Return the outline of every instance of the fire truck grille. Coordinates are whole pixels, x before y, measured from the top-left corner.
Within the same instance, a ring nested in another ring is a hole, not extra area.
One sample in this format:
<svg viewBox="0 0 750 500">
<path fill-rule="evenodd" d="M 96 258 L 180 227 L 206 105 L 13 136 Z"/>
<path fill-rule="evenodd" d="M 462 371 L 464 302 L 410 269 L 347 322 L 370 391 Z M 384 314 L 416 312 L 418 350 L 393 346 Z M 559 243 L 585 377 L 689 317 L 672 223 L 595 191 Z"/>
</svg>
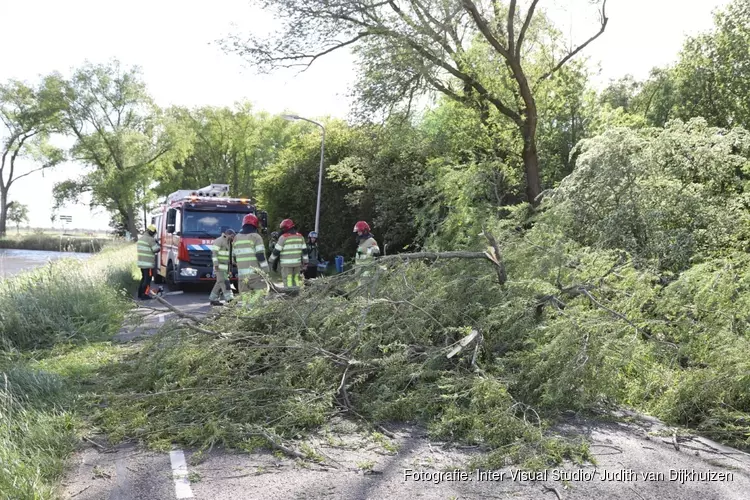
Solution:
<svg viewBox="0 0 750 500">
<path fill-rule="evenodd" d="M 207 267 L 212 267 L 212 260 L 210 251 L 189 251 L 188 254 L 190 263 L 196 266 Z"/>
</svg>

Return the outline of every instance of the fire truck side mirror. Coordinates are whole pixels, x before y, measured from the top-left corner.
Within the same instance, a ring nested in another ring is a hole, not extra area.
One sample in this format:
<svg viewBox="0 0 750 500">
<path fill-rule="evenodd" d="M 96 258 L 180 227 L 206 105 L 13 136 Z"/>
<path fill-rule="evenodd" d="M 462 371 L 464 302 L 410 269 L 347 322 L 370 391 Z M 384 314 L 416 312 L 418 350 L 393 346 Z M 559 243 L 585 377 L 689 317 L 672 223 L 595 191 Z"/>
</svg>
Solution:
<svg viewBox="0 0 750 500">
<path fill-rule="evenodd" d="M 173 208 L 169 209 L 167 213 L 166 228 L 167 233 L 171 234 L 175 233 L 176 225 L 176 216 L 177 210 Z"/>
</svg>

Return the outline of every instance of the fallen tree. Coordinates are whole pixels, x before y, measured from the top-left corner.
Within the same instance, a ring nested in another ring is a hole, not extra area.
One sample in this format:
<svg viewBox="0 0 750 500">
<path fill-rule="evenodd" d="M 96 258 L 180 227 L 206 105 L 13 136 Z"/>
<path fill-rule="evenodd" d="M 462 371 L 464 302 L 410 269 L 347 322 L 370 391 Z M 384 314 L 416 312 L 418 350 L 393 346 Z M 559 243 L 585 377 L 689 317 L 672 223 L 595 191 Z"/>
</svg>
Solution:
<svg viewBox="0 0 750 500">
<path fill-rule="evenodd" d="M 671 282 L 636 264 L 623 252 L 593 250 L 562 240 L 545 243 L 535 229 L 530 234 L 504 235 L 502 261 L 492 242 L 488 251 L 424 252 L 384 256 L 371 264 L 372 275 L 354 280 L 351 272 L 316 281 L 296 297 L 245 307 L 230 305 L 216 321 L 195 328 L 173 325 L 154 337 L 120 376 L 109 407 L 100 410 L 97 422 L 116 436 L 144 439 L 152 443 L 179 442 L 189 446 L 224 445 L 248 450 L 259 445 L 315 457 L 282 442 L 326 426 L 333 417 L 343 415 L 387 433 L 391 422 L 422 422 L 434 437 L 479 445 L 490 452 L 484 465 L 499 466 L 509 460 L 536 466 L 550 465 L 564 457 L 580 461 L 588 456 L 585 444 L 558 439 L 550 430 L 561 411 L 600 411 L 626 404 L 648 411 L 672 423 L 692 426 L 735 446 L 745 440 L 749 408 L 743 372 L 750 343 L 746 335 L 748 318 L 734 311 L 734 303 L 750 286 L 742 276 L 750 276 L 750 257 L 735 255 L 700 265 Z"/>
</svg>

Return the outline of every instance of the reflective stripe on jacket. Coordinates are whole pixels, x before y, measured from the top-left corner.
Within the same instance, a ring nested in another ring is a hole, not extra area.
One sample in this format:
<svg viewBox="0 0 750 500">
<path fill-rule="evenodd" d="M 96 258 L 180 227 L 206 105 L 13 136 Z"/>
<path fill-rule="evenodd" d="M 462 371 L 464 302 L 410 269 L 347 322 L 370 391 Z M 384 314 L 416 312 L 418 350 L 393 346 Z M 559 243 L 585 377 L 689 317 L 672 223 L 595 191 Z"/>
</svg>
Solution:
<svg viewBox="0 0 750 500">
<path fill-rule="evenodd" d="M 271 262 L 280 257 L 280 267 L 300 267 L 304 264 L 308 263 L 307 247 L 303 236 L 299 232 L 294 232 L 281 235 L 269 260 Z"/>
<path fill-rule="evenodd" d="M 156 265 L 156 254 L 160 248 L 153 237 L 146 233 L 140 235 L 137 241 L 137 264 L 140 269 L 153 269 Z"/>
<path fill-rule="evenodd" d="M 370 237 L 362 240 L 359 244 L 357 249 L 356 260 L 357 263 L 364 263 L 380 253 L 379 247 L 375 239 L 371 235 Z"/>
<path fill-rule="evenodd" d="M 211 250 L 212 259 L 214 267 L 219 267 L 226 266 L 229 264 L 230 242 L 223 234 L 212 243 Z"/>
<path fill-rule="evenodd" d="M 254 269 L 261 268 L 267 269 L 268 264 L 265 260 L 265 247 L 261 236 L 257 233 L 239 233 L 235 238 L 233 245 L 233 256 L 238 268 L 238 275 L 241 277 L 255 274 Z"/>
<path fill-rule="evenodd" d="M 355 260 L 355 264 L 365 264 L 375 256 L 379 255 L 379 247 L 375 239 L 371 236 L 362 239 L 358 246 Z M 359 268 L 354 272 L 359 276 L 366 277 L 370 276 L 371 272 L 369 268 Z"/>
</svg>

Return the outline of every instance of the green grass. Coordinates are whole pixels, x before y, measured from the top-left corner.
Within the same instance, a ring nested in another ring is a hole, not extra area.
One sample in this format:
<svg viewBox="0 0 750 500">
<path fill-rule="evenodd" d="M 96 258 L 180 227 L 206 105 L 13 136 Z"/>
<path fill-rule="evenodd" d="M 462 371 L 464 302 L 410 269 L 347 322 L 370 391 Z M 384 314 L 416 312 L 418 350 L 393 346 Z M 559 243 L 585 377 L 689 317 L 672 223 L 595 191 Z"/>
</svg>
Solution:
<svg viewBox="0 0 750 500">
<path fill-rule="evenodd" d="M 90 253 L 96 253 L 114 240 L 110 238 L 62 235 L 60 234 L 50 234 L 29 233 L 20 235 L 10 235 L 0 238 L 0 248 L 51 251 Z"/>
<path fill-rule="evenodd" d="M 132 288 L 134 267 L 134 251 L 131 245 L 123 247 L 112 247 L 86 262 L 70 259 L 59 260 L 40 268 L 0 282 L 0 349 L 16 348 L 23 349 L 47 347 L 59 342 L 95 340 L 107 335 L 115 328 L 119 326 L 130 303 L 128 287 Z"/>
<path fill-rule="evenodd" d="M 6 373 L 0 381 L 0 474 L 0 499 L 48 499 L 55 498 L 56 483 L 64 470 L 65 460 L 74 450 L 77 442 L 76 429 L 79 425 L 74 415 L 58 406 L 55 401 L 64 398 L 64 387 L 62 379 L 51 374 L 26 370 L 16 366 L 8 377 Z"/>
<path fill-rule="evenodd" d="M 0 285 L 0 430 L 0 499 L 57 499 L 58 483 L 64 471 L 65 461 L 80 441 L 79 435 L 87 430 L 85 423 L 86 406 L 92 399 L 88 394 L 95 389 L 101 367 L 114 363 L 125 349 L 111 345 L 107 340 L 120 327 L 124 313 L 133 304 L 128 297 L 134 283 L 134 247 L 128 246 L 107 249 L 85 262 L 62 259 L 34 271 L 5 280 Z"/>
</svg>

